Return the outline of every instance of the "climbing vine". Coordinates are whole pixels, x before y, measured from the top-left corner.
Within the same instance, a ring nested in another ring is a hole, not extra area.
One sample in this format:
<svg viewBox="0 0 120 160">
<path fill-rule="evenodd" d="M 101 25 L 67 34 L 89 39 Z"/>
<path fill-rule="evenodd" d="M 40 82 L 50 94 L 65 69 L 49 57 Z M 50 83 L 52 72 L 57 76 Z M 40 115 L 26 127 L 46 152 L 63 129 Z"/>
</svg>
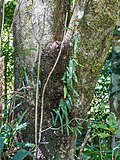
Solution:
<svg viewBox="0 0 120 160">
<path fill-rule="evenodd" d="M 53 125 L 56 126 L 56 125 L 59 119 L 60 120 L 61 128 L 63 133 L 63 126 L 66 126 L 67 135 L 69 135 L 70 129 L 73 133 L 74 129 L 70 127 L 70 123 L 71 121 L 69 119 L 68 113 L 72 111 L 72 106 L 78 107 L 78 97 L 79 95 L 76 89 L 78 84 L 78 80 L 76 72 L 76 69 L 79 65 L 81 68 L 81 66 L 78 62 L 77 57 L 78 39 L 78 35 L 76 32 L 74 35 L 74 50 L 73 54 L 70 59 L 68 67 L 67 66 L 66 71 L 63 76 L 62 80 L 64 85 L 63 90 L 63 98 L 61 98 L 58 109 L 56 111 L 54 108 L 52 113 L 51 111 Z M 78 128 L 74 128 L 79 132 L 80 132 Z M 54 115 L 55 112 L 55 117 Z"/>
</svg>

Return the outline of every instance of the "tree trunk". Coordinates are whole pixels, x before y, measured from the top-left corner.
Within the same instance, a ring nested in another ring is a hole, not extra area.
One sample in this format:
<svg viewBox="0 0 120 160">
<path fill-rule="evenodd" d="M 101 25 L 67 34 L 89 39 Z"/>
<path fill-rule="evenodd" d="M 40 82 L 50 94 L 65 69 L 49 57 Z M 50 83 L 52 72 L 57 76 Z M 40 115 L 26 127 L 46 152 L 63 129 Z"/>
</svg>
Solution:
<svg viewBox="0 0 120 160">
<path fill-rule="evenodd" d="M 24 140 L 30 141 L 34 142 L 35 136 L 34 132 L 38 128 L 35 128 L 35 114 L 37 114 L 39 121 L 42 115 L 41 108 L 42 105 L 44 112 L 42 126 L 42 137 L 39 146 L 46 160 L 74 160 L 75 152 L 76 135 L 72 133 L 68 136 L 65 132 L 64 134 L 59 130 L 52 129 L 52 120 L 51 113 L 53 109 L 57 109 L 61 98 L 64 98 L 63 93 L 63 81 L 61 80 L 68 65 L 74 47 L 73 42 L 73 36 L 76 31 L 79 37 L 77 55 L 78 63 L 82 65 L 82 67 L 77 67 L 77 73 L 78 81 L 77 90 L 79 94 L 78 101 L 78 107 L 72 104 L 72 111 L 68 111 L 70 121 L 75 118 L 84 119 L 88 110 L 93 95 L 96 82 L 105 58 L 105 55 L 109 48 L 112 36 L 112 33 L 116 19 L 116 13 L 118 5 L 116 0 L 109 1 L 105 0 L 98 1 L 94 0 L 85 0 L 75 4 L 72 16 L 71 13 L 69 0 L 45 0 L 44 2 L 41 0 L 36 0 L 32 1 L 19 1 L 15 11 L 13 29 L 14 36 L 15 78 L 15 90 L 23 86 L 21 85 L 27 86 L 32 84 L 34 90 L 27 91 L 27 97 L 21 107 L 19 114 L 29 108 L 28 113 L 25 118 L 29 123 L 27 128 L 23 135 Z M 60 48 L 62 51 L 59 60 L 49 80 L 45 90 L 44 108 L 42 104 L 41 98 L 46 80 L 56 61 L 58 54 L 60 54 Z M 41 82 L 41 88 L 39 87 L 39 96 L 38 115 L 35 111 L 37 97 L 36 96 L 37 76 L 40 74 L 39 78 Z M 65 21 L 68 28 L 63 40 L 63 36 L 65 28 Z M 38 65 L 40 61 L 40 70 Z M 39 69 L 39 74 L 37 73 L 37 69 Z M 57 128 L 61 124 L 57 124 Z"/>
<path fill-rule="evenodd" d="M 111 88 L 110 105 L 112 110 L 115 114 L 117 118 L 118 130 L 116 131 L 116 135 L 114 137 L 112 145 L 111 144 L 112 150 L 118 143 L 119 138 L 120 140 L 120 29 L 119 31 L 120 27 L 120 14 L 114 31 L 114 37 L 112 47 L 112 67 L 111 84 Z"/>
</svg>

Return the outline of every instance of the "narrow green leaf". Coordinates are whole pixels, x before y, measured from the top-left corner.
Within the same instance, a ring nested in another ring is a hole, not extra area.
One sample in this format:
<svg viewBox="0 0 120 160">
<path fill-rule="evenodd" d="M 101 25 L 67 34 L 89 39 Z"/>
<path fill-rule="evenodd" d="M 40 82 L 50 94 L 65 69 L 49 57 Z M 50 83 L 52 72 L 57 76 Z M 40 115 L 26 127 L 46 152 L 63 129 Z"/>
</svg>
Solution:
<svg viewBox="0 0 120 160">
<path fill-rule="evenodd" d="M 20 106 L 23 102 L 21 102 L 15 106 L 14 107 L 9 114 L 10 116 L 14 111 L 14 110 Z M 8 107 L 8 109 L 9 109 L 9 108 Z"/>
<path fill-rule="evenodd" d="M 70 94 L 67 94 L 68 98 L 69 101 L 72 106 L 72 98 Z"/>
<path fill-rule="evenodd" d="M 107 133 L 98 133 L 100 134 L 96 134 L 101 138 L 109 137 L 111 135 Z"/>
<path fill-rule="evenodd" d="M 82 134 L 79 128 L 75 127 L 76 131 L 81 135 Z"/>
<path fill-rule="evenodd" d="M 21 129 L 25 129 L 28 124 L 28 123 L 25 122 L 25 123 L 19 125 L 17 124 L 14 130 L 17 132 L 23 130 Z"/>
<path fill-rule="evenodd" d="M 29 81 L 28 76 L 25 68 L 24 72 L 25 80 L 26 80 L 26 84 L 29 85 Z"/>
<path fill-rule="evenodd" d="M 79 95 L 75 89 L 73 89 L 73 91 L 76 97 L 77 96 L 78 98 Z"/>
<path fill-rule="evenodd" d="M 57 113 L 59 117 L 61 125 L 63 125 L 63 121 L 60 113 L 59 110 Z"/>
<path fill-rule="evenodd" d="M 69 126 L 68 127 L 73 134 L 74 132 L 74 128 Z"/>
<path fill-rule="evenodd" d="M 102 129 L 104 129 L 108 128 L 106 124 L 99 124 L 98 127 Z"/>
<path fill-rule="evenodd" d="M 58 119 L 59 115 L 57 113 L 54 121 L 54 124 L 55 126 Z M 60 112 L 60 107 L 59 105 L 58 111 Z M 57 111 L 54 109 L 53 110 L 56 114 Z"/>
<path fill-rule="evenodd" d="M 50 112 L 52 117 L 52 123 L 55 127 L 55 118 L 52 112 Z"/>
<path fill-rule="evenodd" d="M 38 80 L 38 84 L 41 89 L 41 82 L 42 81 Z"/>
<path fill-rule="evenodd" d="M 21 123 L 25 115 L 29 109 L 27 109 L 22 115 L 19 120 L 18 123 L 18 125 Z"/>
<path fill-rule="evenodd" d="M 66 105 L 63 99 L 60 100 L 60 105 L 59 105 L 61 108 L 65 106 Z"/>
<path fill-rule="evenodd" d="M 67 108 L 70 109 L 71 109 L 71 103 L 68 98 L 67 100 L 66 98 L 66 102 L 65 100 Z"/>
<path fill-rule="evenodd" d="M 13 159 L 14 160 L 23 160 L 24 158 L 28 156 L 33 157 L 33 154 L 30 152 L 26 150 L 22 149 L 18 150 Z"/>
<path fill-rule="evenodd" d="M 0 157 L 2 155 L 4 144 L 4 140 L 0 135 Z"/>
<path fill-rule="evenodd" d="M 15 145 L 23 147 L 34 147 L 35 144 L 30 143 L 26 142 L 19 142 L 15 143 Z"/>
<path fill-rule="evenodd" d="M 75 72 L 73 72 L 73 78 L 76 83 L 78 83 L 78 79 Z"/>
<path fill-rule="evenodd" d="M 66 99 L 67 93 L 67 88 L 64 84 L 64 99 Z"/>
<path fill-rule="evenodd" d="M 55 126 L 56 124 L 56 123 L 59 117 L 61 125 L 63 125 L 63 121 L 60 113 L 60 108 L 59 110 L 55 111 L 57 110 L 52 110 L 56 113 L 55 122 Z"/>
</svg>

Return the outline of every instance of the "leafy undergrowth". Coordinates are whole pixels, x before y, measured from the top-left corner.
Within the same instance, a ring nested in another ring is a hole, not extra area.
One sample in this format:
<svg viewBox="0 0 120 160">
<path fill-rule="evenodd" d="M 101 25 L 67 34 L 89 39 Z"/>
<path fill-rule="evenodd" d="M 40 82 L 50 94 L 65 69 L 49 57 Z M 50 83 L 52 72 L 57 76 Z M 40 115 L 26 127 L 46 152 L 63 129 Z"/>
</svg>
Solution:
<svg viewBox="0 0 120 160">
<path fill-rule="evenodd" d="M 82 159 L 85 160 L 89 160 L 87 159 L 94 160 L 119 160 L 120 158 L 120 151 L 119 153 L 120 147 L 120 143 L 118 140 L 118 144 L 113 148 L 111 147 L 116 140 L 115 134 L 118 128 L 117 123 L 116 117 L 114 113 L 112 112 L 111 111 L 109 106 L 110 86 L 110 82 L 111 64 L 110 60 L 107 60 L 102 70 L 102 72 L 99 79 L 97 84 L 95 90 L 94 98 L 91 105 L 91 110 L 88 114 L 88 120 L 86 125 L 83 130 L 81 135 L 78 135 L 78 139 L 76 145 L 77 145 L 77 149 L 76 154 L 79 158 L 81 146 L 83 145 L 83 142 L 86 137 L 85 138 L 88 129 L 90 128 L 90 133 L 87 138 L 88 138 L 85 145 L 84 149 L 82 152 Z"/>
<path fill-rule="evenodd" d="M 24 117 L 28 110 L 27 110 L 19 116 L 21 118 L 19 118 L 15 116 L 15 112 L 16 112 L 18 108 L 22 106 L 22 102 L 24 102 L 24 96 L 22 96 L 19 94 L 13 94 L 9 99 L 8 101 L 7 99 L 6 105 L 3 110 L 1 123 L 0 134 L 0 156 L 2 159 L 3 160 L 22 160 L 28 157 L 29 160 L 30 158 L 35 156 L 32 154 L 34 151 L 35 145 L 31 143 L 27 142 L 24 142 L 21 137 L 21 131 L 24 132 L 24 128 L 25 130 L 28 124 L 28 123 L 23 121 Z M 17 100 L 23 98 L 22 100 L 23 101 L 16 105 L 15 104 L 16 98 Z"/>
</svg>

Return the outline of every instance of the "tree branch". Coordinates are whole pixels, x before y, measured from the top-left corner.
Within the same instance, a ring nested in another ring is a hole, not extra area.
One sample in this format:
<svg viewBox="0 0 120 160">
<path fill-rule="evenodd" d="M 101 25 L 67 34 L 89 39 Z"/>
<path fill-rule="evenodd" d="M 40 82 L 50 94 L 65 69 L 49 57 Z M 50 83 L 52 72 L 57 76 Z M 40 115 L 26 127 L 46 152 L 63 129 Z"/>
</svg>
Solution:
<svg viewBox="0 0 120 160">
<path fill-rule="evenodd" d="M 75 32 L 76 30 L 77 32 L 77 29 L 82 18 L 83 18 L 85 11 L 85 7 L 89 0 L 85 0 L 81 2 L 77 2 L 74 8 L 73 12 L 68 28 L 65 36 L 63 42 L 58 41 L 52 42 L 54 43 L 50 43 L 46 46 L 46 50 L 50 50 L 49 49 L 54 51 L 59 49 L 57 48 L 60 48 L 62 42 L 63 43 L 62 47 L 62 51 L 63 50 L 67 47 L 69 46 Z"/>
</svg>

